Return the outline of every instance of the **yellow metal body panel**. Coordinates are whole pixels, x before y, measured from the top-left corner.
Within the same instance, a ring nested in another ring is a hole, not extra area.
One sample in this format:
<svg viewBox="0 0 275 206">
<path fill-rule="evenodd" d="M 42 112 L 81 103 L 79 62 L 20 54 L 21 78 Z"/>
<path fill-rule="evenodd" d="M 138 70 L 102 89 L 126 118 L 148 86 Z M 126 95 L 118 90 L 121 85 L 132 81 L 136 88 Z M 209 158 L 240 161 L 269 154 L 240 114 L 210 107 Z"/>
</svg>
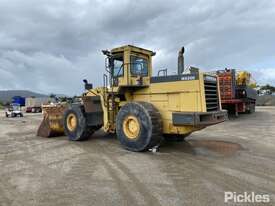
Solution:
<svg viewBox="0 0 275 206">
<path fill-rule="evenodd" d="M 163 82 L 150 84 L 150 87 L 139 90 L 128 95 L 132 97 L 130 101 L 143 101 L 152 103 L 156 107 L 160 113 L 162 118 L 163 124 L 163 133 L 168 134 L 184 134 L 192 132 L 203 128 L 201 127 L 185 126 L 177 127 L 172 124 L 172 112 L 206 112 L 206 107 L 204 93 L 203 80 L 203 76 L 201 73 L 199 80 L 182 81 L 168 82 Z"/>
</svg>

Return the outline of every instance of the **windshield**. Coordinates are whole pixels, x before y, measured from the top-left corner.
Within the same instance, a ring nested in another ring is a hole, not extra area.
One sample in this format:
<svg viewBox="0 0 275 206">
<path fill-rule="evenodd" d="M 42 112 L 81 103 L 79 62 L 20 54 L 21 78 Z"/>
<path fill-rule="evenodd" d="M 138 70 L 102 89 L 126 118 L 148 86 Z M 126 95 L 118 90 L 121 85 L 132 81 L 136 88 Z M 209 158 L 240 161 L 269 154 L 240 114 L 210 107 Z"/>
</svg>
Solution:
<svg viewBox="0 0 275 206">
<path fill-rule="evenodd" d="M 135 56 L 131 56 L 131 72 L 132 76 L 139 76 L 137 75 L 144 76 L 148 76 L 148 63 L 147 59 Z"/>
<path fill-rule="evenodd" d="M 20 110 L 20 106 L 16 105 L 13 105 L 12 108 L 14 111 L 19 111 Z"/>
</svg>

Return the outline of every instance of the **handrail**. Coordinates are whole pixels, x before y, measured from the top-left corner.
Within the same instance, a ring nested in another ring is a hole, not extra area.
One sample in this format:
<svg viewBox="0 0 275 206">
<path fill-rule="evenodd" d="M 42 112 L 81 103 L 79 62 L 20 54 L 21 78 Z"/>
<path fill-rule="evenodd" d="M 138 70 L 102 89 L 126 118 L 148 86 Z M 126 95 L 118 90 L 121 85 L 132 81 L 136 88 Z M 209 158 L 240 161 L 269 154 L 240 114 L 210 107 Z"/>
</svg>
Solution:
<svg viewBox="0 0 275 206">
<path fill-rule="evenodd" d="M 106 95 L 108 87 L 108 77 L 105 73 L 103 76 L 103 94 L 104 106 L 106 107 L 107 98 Z"/>
<path fill-rule="evenodd" d="M 160 76 L 160 74 L 162 71 L 164 75 L 162 76 L 167 76 L 167 73 L 168 69 L 166 68 L 167 69 L 162 69 L 158 71 L 158 76 Z"/>
</svg>

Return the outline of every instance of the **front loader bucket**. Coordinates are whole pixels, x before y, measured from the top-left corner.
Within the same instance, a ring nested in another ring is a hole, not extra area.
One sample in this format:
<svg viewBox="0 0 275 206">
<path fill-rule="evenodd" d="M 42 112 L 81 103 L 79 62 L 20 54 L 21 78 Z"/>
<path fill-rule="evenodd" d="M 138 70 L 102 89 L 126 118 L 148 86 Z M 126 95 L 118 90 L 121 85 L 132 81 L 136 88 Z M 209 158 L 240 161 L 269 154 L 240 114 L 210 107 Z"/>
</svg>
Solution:
<svg viewBox="0 0 275 206">
<path fill-rule="evenodd" d="M 40 125 L 37 132 L 37 136 L 44 137 L 53 137 L 62 136 L 64 135 L 63 118 L 64 112 L 68 107 L 68 105 L 66 104 L 55 104 L 53 105 L 44 105 L 42 106 L 43 112 L 43 120 Z"/>
</svg>

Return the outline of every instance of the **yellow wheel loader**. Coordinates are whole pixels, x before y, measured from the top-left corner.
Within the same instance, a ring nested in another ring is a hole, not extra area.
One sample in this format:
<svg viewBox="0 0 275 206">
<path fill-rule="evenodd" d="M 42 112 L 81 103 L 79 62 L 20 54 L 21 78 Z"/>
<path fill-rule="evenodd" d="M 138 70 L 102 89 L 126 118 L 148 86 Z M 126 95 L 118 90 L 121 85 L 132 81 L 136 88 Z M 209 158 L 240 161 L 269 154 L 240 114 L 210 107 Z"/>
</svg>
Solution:
<svg viewBox="0 0 275 206">
<path fill-rule="evenodd" d="M 81 102 L 69 105 L 67 109 L 61 114 L 52 119 L 48 108 L 47 116 L 39 128 L 43 132 L 43 125 L 47 125 L 51 132 L 45 132 L 48 134 L 53 134 L 55 129 L 60 131 L 60 128 L 64 130 L 69 139 L 74 141 L 87 139 L 98 129 L 103 128 L 106 133 L 115 133 L 123 147 L 131 151 L 145 151 L 159 145 L 164 136 L 168 140 L 175 137 L 183 139 L 191 133 L 202 129 L 208 126 L 223 122 L 227 119 L 227 112 L 221 109 L 221 104 L 219 92 L 219 85 L 216 76 L 202 73 L 196 68 L 192 68 L 188 74 L 184 70 L 184 47 L 179 51 L 178 62 L 178 74 L 174 75 L 167 75 L 166 71 L 162 72 L 164 75 L 152 76 L 152 58 L 156 52 L 134 46 L 128 45 L 121 47 L 102 51 L 106 58 L 106 73 L 103 79 L 104 84 L 103 87 L 95 88 L 86 80 L 84 80 L 86 92 L 82 95 Z M 58 127 L 55 125 L 63 118 L 63 124 Z"/>
</svg>

